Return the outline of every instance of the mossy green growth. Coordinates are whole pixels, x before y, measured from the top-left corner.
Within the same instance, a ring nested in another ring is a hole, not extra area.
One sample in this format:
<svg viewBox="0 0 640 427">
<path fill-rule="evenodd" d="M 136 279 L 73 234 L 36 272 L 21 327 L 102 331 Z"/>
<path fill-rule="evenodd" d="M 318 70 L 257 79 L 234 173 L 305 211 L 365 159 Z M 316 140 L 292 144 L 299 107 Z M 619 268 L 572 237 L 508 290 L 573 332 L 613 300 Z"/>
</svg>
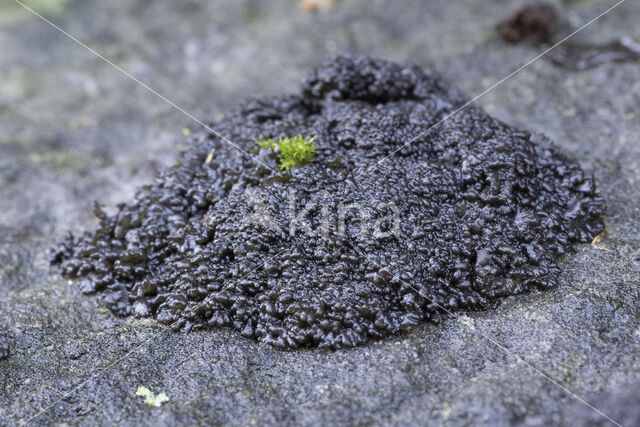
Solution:
<svg viewBox="0 0 640 427">
<path fill-rule="evenodd" d="M 256 151 L 260 149 L 272 149 L 277 155 L 280 161 L 280 170 L 288 170 L 296 166 L 300 166 L 308 163 L 315 154 L 317 148 L 312 144 L 318 135 L 304 137 L 300 134 L 293 137 L 281 137 L 276 141 L 272 139 L 265 139 L 261 136 L 254 142 L 258 147 Z"/>
</svg>

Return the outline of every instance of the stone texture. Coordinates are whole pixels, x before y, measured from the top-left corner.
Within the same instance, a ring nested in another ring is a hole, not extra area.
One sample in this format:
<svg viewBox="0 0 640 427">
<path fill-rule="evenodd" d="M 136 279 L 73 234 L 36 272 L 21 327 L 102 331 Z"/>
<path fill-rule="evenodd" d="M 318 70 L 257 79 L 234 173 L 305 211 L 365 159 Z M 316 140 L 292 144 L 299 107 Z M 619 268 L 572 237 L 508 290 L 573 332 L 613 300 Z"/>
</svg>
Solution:
<svg viewBox="0 0 640 427">
<path fill-rule="evenodd" d="M 0 363 L 0 424 L 15 424 L 37 415 L 34 424 L 61 423 L 167 425 L 179 423 L 354 424 L 535 424 L 546 418 L 562 423 L 588 422 L 592 415 L 565 415 L 581 404 L 518 360 L 517 355 L 615 419 L 636 421 L 619 406 L 609 404 L 606 398 L 640 379 L 640 252 L 640 144 L 640 70 L 637 63 L 608 64 L 583 72 L 570 72 L 540 59 L 477 101 L 487 112 L 512 125 L 544 133 L 595 176 L 608 205 L 604 251 L 585 244 L 563 259 L 559 287 L 545 293 L 514 296 L 492 311 L 470 313 L 437 325 L 422 324 L 406 335 L 347 351 L 278 351 L 223 329 L 178 335 L 153 322 L 117 319 L 101 312 L 103 301 L 85 296 L 49 269 L 44 251 L 69 228 L 77 232 L 93 226 L 92 201 L 97 196 L 113 205 L 130 199 L 134 188 L 151 180 L 158 165 L 172 163 L 183 127 L 197 128 L 190 119 L 36 18 L 14 11 L 0 26 L 0 325 L 12 331 L 11 356 Z M 401 1 L 390 7 L 387 2 L 341 1 L 330 11 L 304 14 L 291 1 L 221 1 L 155 2 L 114 0 L 109 2 L 74 1 L 46 12 L 56 23 L 203 121 L 214 117 L 245 97 L 294 91 L 303 72 L 336 52 L 353 51 L 402 62 L 413 61 L 440 72 L 452 84 L 471 94 L 479 93 L 540 53 L 533 47 L 506 44 L 495 34 L 494 25 L 512 2 Z M 602 41 L 626 35 L 637 36 L 638 3 L 627 2 L 576 36 L 577 40 Z M 613 5 L 613 1 L 555 3 L 561 13 L 575 28 Z M 168 394 L 171 402 L 150 410 L 134 393 L 140 384 Z"/>
</svg>

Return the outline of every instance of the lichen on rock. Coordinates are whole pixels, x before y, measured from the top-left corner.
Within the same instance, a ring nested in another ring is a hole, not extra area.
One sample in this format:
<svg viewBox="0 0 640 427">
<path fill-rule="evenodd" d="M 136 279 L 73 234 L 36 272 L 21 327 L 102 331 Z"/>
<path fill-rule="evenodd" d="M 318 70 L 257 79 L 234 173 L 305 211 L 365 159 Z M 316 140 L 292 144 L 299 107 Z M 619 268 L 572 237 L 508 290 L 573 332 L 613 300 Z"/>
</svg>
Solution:
<svg viewBox="0 0 640 427">
<path fill-rule="evenodd" d="M 211 127 L 249 152 L 260 135 L 274 140 L 291 135 L 315 135 L 315 154 L 307 165 L 279 172 L 279 159 L 267 150 L 259 151 L 259 162 L 209 132 L 194 132 L 175 166 L 164 169 L 150 185 L 140 188 L 132 200 L 120 206 L 117 214 L 109 216 L 96 204 L 99 226 L 76 239 L 69 234 L 51 254 L 52 262 L 59 264 L 64 275 L 76 278 L 85 293 L 103 292 L 107 306 L 118 315 L 154 316 L 178 331 L 230 325 L 244 336 L 282 348 L 319 347 L 333 349 L 355 346 L 409 329 L 422 321 L 438 321 L 445 311 L 486 308 L 501 297 L 556 286 L 559 269 L 556 260 L 576 242 L 588 242 L 602 231 L 605 206 L 592 178 L 574 161 L 567 159 L 546 136 L 509 127 L 471 104 L 426 133 L 428 129 L 467 102 L 467 97 L 433 73 L 412 65 L 402 65 L 361 56 L 343 55 L 326 62 L 304 77 L 301 94 L 245 101 Z M 291 209 L 304 220 L 291 230 Z M 258 209 L 268 214 L 269 221 L 251 220 Z M 390 155 L 380 166 L 370 165 Z M 399 222 L 389 221 L 392 210 Z M 341 217 L 346 225 L 339 233 Z"/>
</svg>

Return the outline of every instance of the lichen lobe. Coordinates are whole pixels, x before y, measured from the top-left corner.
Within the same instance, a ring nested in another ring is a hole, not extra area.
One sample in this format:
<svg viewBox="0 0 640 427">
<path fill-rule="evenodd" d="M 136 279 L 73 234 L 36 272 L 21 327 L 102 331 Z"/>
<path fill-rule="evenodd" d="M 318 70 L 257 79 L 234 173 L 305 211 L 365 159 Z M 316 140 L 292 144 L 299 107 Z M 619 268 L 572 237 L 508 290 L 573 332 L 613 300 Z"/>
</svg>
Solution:
<svg viewBox="0 0 640 427">
<path fill-rule="evenodd" d="M 301 94 L 246 101 L 213 125 L 217 132 L 249 151 L 259 135 L 276 140 L 291 135 L 317 135 L 315 156 L 305 166 L 275 173 L 212 134 L 194 132 L 177 165 L 162 171 L 151 185 L 144 187 L 112 217 L 95 207 L 100 226 L 77 239 L 69 235 L 52 253 L 52 262 L 60 264 L 64 275 L 78 278 L 84 292 L 104 292 L 107 306 L 117 315 L 153 316 L 177 331 L 229 325 L 247 337 L 281 348 L 317 347 L 334 349 L 359 345 L 409 329 L 423 321 L 438 321 L 444 311 L 484 308 L 504 296 L 555 286 L 559 271 L 556 259 L 577 242 L 589 242 L 603 230 L 604 199 L 598 195 L 592 178 L 575 162 L 566 158 L 547 137 L 506 126 L 471 104 L 427 132 L 423 132 L 463 105 L 468 98 L 432 73 L 415 66 L 395 64 L 362 56 L 340 56 L 311 71 L 304 79 Z M 396 204 L 400 220 L 400 233 L 381 238 L 373 233 L 355 233 L 356 217 L 350 216 L 347 237 L 337 235 L 335 217 L 327 236 L 318 230 L 325 208 L 334 213 L 340 203 L 362 205 L 371 219 L 387 215 L 384 204 Z M 296 212 L 310 206 L 307 217 L 315 233 L 289 233 L 289 196 L 296 190 Z M 247 190 L 260 197 L 278 227 L 248 222 L 256 207 L 247 202 Z M 259 160 L 278 171 L 278 159 L 261 149 Z M 381 165 L 369 170 L 365 168 L 399 150 Z M 213 149 L 216 155 L 206 162 Z"/>
</svg>

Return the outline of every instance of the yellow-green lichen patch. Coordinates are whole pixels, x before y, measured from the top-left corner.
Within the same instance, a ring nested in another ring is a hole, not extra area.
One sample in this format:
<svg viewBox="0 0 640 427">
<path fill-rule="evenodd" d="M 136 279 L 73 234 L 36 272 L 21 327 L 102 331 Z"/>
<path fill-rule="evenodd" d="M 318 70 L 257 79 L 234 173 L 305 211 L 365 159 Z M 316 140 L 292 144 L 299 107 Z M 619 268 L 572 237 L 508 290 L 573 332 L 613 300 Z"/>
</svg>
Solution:
<svg viewBox="0 0 640 427">
<path fill-rule="evenodd" d="M 148 388 L 143 386 L 139 386 L 136 392 L 136 396 L 144 397 L 144 403 L 146 403 L 148 407 L 160 407 L 164 403 L 169 402 L 169 397 L 165 393 L 161 393 L 157 394 L 157 395 Z"/>
</svg>

